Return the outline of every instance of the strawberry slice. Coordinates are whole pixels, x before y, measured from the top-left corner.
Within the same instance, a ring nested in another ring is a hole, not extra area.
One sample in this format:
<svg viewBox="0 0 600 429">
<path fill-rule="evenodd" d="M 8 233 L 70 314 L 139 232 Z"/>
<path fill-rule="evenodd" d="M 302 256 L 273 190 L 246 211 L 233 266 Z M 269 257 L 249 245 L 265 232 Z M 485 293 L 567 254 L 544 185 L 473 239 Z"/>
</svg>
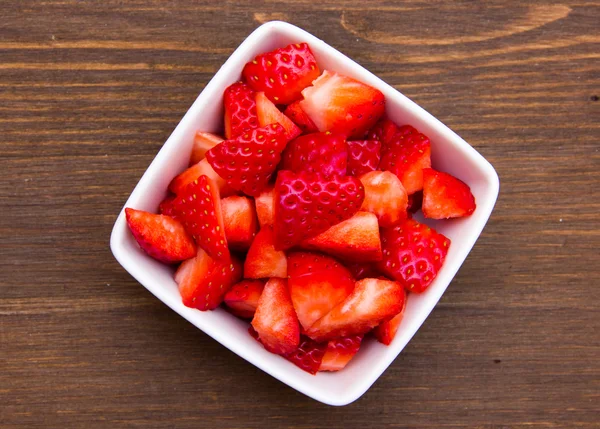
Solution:
<svg viewBox="0 0 600 429">
<path fill-rule="evenodd" d="M 225 111 L 225 137 L 228 139 L 234 139 L 245 132 L 259 127 L 255 99 L 255 93 L 249 86 L 242 82 L 236 82 L 228 87 L 224 92 L 224 97 L 223 99 Z"/>
<path fill-rule="evenodd" d="M 203 174 L 191 183 L 179 194 L 174 202 L 174 211 L 177 218 L 181 220 L 185 228 L 194 238 L 197 244 L 205 250 L 214 259 L 227 259 L 229 255 L 225 233 L 219 192 L 213 181 Z"/>
<path fill-rule="evenodd" d="M 213 181 L 219 190 L 221 196 L 224 197 L 228 196 L 234 193 L 234 191 L 221 176 L 218 175 L 205 158 L 198 163 L 188 168 L 172 180 L 168 188 L 171 192 L 177 195 L 183 192 L 188 185 L 198 179 L 201 175 L 205 175 Z"/>
<path fill-rule="evenodd" d="M 318 371 L 320 370 L 323 358 L 327 350 L 328 343 L 318 343 L 307 337 L 301 335 L 299 347 L 291 353 L 284 355 L 285 358 L 300 368 L 309 373 L 314 375 Z"/>
<path fill-rule="evenodd" d="M 405 295 L 403 304 L 402 309 L 397 315 L 390 319 L 382 322 L 373 330 L 373 332 L 378 341 L 386 345 L 390 345 L 398 330 L 399 326 L 403 319 L 407 300 Z"/>
<path fill-rule="evenodd" d="M 360 347 L 363 337 L 361 334 L 352 336 L 330 340 L 327 344 L 326 351 L 322 359 L 319 371 L 338 371 L 344 368 L 356 354 Z"/>
<path fill-rule="evenodd" d="M 196 164 L 205 158 L 206 152 L 224 140 L 222 137 L 215 134 L 204 132 L 197 131 L 195 136 L 190 157 L 190 167 Z"/>
<path fill-rule="evenodd" d="M 381 91 L 349 77 L 332 72 L 326 70 L 311 86 L 302 91 L 303 99 L 300 103 L 300 107 L 307 114 L 317 127 L 319 131 L 329 131 L 342 134 L 347 137 L 362 138 L 365 134 L 378 120 L 385 112 L 385 98 Z"/>
<path fill-rule="evenodd" d="M 244 266 L 244 276 L 247 278 L 253 278 L 257 279 L 274 277 L 287 278 L 287 259 L 284 252 L 275 249 L 274 244 L 275 239 L 272 226 L 265 226 L 257 234 L 248 251 Z"/>
<path fill-rule="evenodd" d="M 298 174 L 288 171 L 279 171 L 274 191 L 274 204 L 276 249 L 286 249 L 307 239 L 317 235 L 334 225 L 351 217 L 359 208 L 364 198 L 364 188 L 358 179 L 350 177 L 333 177 L 328 181 L 322 176 L 304 172 Z"/>
<path fill-rule="evenodd" d="M 223 216 L 223 223 L 228 245 L 237 250 L 248 250 L 258 230 L 258 225 L 255 207 L 252 199 L 244 196 L 231 196 L 221 200 L 221 208 Z"/>
<path fill-rule="evenodd" d="M 324 232 L 300 243 L 301 248 L 320 251 L 332 255 L 345 261 L 356 261 L 360 262 L 369 261 L 377 261 L 381 260 L 382 256 L 379 227 L 376 216 L 371 213 L 359 211 L 350 218 L 331 227 Z"/>
<path fill-rule="evenodd" d="M 243 77 L 255 91 L 263 91 L 270 100 L 277 104 L 289 104 L 300 98 L 302 90 L 311 84 L 319 75 L 319 69 L 313 55 L 307 43 L 294 44 L 259 55 L 252 61 L 246 64 L 242 73 Z"/>
<path fill-rule="evenodd" d="M 355 141 L 347 141 L 348 153 L 347 174 L 353 176 L 357 177 L 374 170 L 376 170 L 380 160 L 381 143 L 376 140 L 359 140 Z"/>
<path fill-rule="evenodd" d="M 288 257 L 288 286 L 296 314 L 301 325 L 306 331 L 316 321 L 331 311 L 337 304 L 345 299 L 353 291 L 355 282 L 349 270 L 333 258 L 315 253 L 303 252 L 293 252 Z"/>
<path fill-rule="evenodd" d="M 282 155 L 282 165 L 281 169 L 288 170 L 298 173 L 304 171 L 315 173 L 320 173 L 327 177 L 334 175 L 343 176 L 346 174 L 348 152 L 345 139 L 341 134 L 333 134 L 329 132 L 315 133 L 301 136 L 289 142 Z"/>
<path fill-rule="evenodd" d="M 401 311 L 404 298 L 404 292 L 400 283 L 393 281 L 369 278 L 356 282 L 353 292 L 326 315 L 317 321 L 306 331 L 306 335 L 316 341 L 329 340 L 340 337 L 364 334 L 376 326 L 382 321 L 391 318 Z"/>
<path fill-rule="evenodd" d="M 388 227 L 397 223 L 401 220 L 407 218 L 407 212 L 408 198 L 407 193 L 398 177 L 389 171 L 373 171 L 363 175 L 359 178 L 365 189 L 365 198 L 361 207 L 361 210 L 370 212 L 376 215 L 379 223 L 379 227 Z"/>
<path fill-rule="evenodd" d="M 277 123 L 268 126 L 248 131 L 234 140 L 227 140 L 207 152 L 206 158 L 215 171 L 233 188 L 251 196 L 258 196 L 267 185 L 280 160 L 280 155 L 287 142 L 283 127 Z"/>
<path fill-rule="evenodd" d="M 129 228 L 140 247 L 150 256 L 162 262 L 168 263 L 172 263 L 184 260 L 193 257 L 196 252 L 196 246 L 192 238 L 189 236 L 184 227 L 179 221 L 165 215 L 155 214 L 126 207 L 125 211 L 127 223 Z"/>
<path fill-rule="evenodd" d="M 301 129 L 289 118 L 276 107 L 267 97 L 264 92 L 258 92 L 256 95 L 256 104 L 258 119 L 260 126 L 264 127 L 268 125 L 279 123 L 283 127 L 285 131 L 286 140 L 289 141 L 301 134 Z"/>
<path fill-rule="evenodd" d="M 423 195 L 422 210 L 425 218 L 444 219 L 462 217 L 471 215 L 474 211 L 476 207 L 475 200 L 468 185 L 448 173 L 439 172 L 432 169 L 423 169 Z"/>
<path fill-rule="evenodd" d="M 184 305 L 204 311 L 216 308 L 223 300 L 225 294 L 233 284 L 237 283 L 242 278 L 242 266 L 239 260 L 235 257 L 225 260 L 218 260 L 210 257 L 204 250 L 200 248 L 196 256 L 183 262 L 175 273 L 175 280 L 178 285 L 181 296 Z"/>
<path fill-rule="evenodd" d="M 270 185 L 261 192 L 259 196 L 255 198 L 255 202 L 257 214 L 260 226 L 262 228 L 268 225 L 274 225 L 274 216 L 273 212 L 274 208 L 274 191 L 273 186 Z"/>
<path fill-rule="evenodd" d="M 383 253 L 383 259 L 377 266 L 388 276 L 403 284 L 408 291 L 419 293 L 424 292 L 434 279 L 442 266 L 450 245 L 450 239 L 431 228 L 412 219 L 408 219 L 392 228 L 382 229 L 381 238 Z"/>
<path fill-rule="evenodd" d="M 223 298 L 231 313 L 241 318 L 246 318 L 250 319 L 254 316 L 258 303 L 259 298 L 263 291 L 265 282 L 260 280 L 242 280 L 242 281 L 232 286 Z"/>
<path fill-rule="evenodd" d="M 287 107 L 283 113 L 294 122 L 301 130 L 305 134 L 318 132 L 318 129 L 314 123 L 306 113 L 302 109 L 300 105 L 300 101 L 296 101 L 287 106 Z"/>
<path fill-rule="evenodd" d="M 299 345 L 300 335 L 299 323 L 294 310 L 287 286 L 287 279 L 272 278 L 267 282 L 259 299 L 255 314 L 252 320 L 251 324 L 258 335 L 259 340 L 267 350 L 273 353 L 282 355 L 290 353 L 297 349 Z"/>
</svg>

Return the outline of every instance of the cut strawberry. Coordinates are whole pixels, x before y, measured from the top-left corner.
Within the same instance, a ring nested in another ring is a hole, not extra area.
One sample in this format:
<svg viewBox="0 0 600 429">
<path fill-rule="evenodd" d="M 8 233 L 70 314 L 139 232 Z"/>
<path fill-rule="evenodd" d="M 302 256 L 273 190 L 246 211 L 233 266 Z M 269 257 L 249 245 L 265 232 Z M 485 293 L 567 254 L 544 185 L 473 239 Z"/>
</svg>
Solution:
<svg viewBox="0 0 600 429">
<path fill-rule="evenodd" d="M 207 152 L 206 156 L 208 161 L 217 173 L 233 188 L 251 196 L 258 196 L 267 185 L 280 160 L 280 155 L 287 142 L 284 129 L 278 124 L 275 124 L 249 131 L 240 136 L 235 140 L 227 140 Z"/>
<path fill-rule="evenodd" d="M 193 257 L 196 252 L 196 246 L 191 236 L 189 236 L 184 227 L 179 221 L 165 215 L 155 214 L 130 208 L 125 209 L 127 223 L 131 232 L 141 248 L 150 256 L 160 261 L 167 263 L 172 263 L 184 260 Z"/>
<path fill-rule="evenodd" d="M 361 280 L 365 278 L 379 278 L 382 274 L 377 268 L 376 264 L 371 262 L 355 262 L 353 263 L 346 263 L 345 265 L 351 273 L 356 280 Z"/>
<path fill-rule="evenodd" d="M 258 92 L 256 95 L 256 104 L 258 119 L 260 126 L 264 127 L 268 125 L 279 123 L 285 130 L 286 140 L 289 141 L 301 134 L 301 129 L 289 118 L 276 107 L 267 97 L 263 92 Z"/>
<path fill-rule="evenodd" d="M 158 209 L 160 214 L 176 218 L 175 212 L 174 209 L 174 204 L 176 197 L 177 196 L 172 195 L 168 195 L 159 205 Z"/>
<path fill-rule="evenodd" d="M 385 110 L 385 99 L 382 92 L 374 88 L 349 77 L 332 72 L 326 70 L 311 86 L 302 91 L 303 99 L 300 103 L 300 107 L 307 114 L 317 127 L 319 131 L 329 131 L 342 134 L 347 137 L 362 138 L 369 128 L 373 126 L 383 114 Z"/>
<path fill-rule="evenodd" d="M 231 287 L 224 297 L 224 301 L 232 313 L 238 317 L 251 319 L 254 315 L 257 307 L 259 298 L 263 291 L 265 282 L 258 280 L 243 280 Z"/>
<path fill-rule="evenodd" d="M 284 355 L 285 358 L 300 368 L 309 373 L 314 375 L 318 371 L 320 370 L 323 358 L 327 349 L 328 343 L 318 343 L 307 337 L 301 336 L 298 348 L 291 353 Z"/>
<path fill-rule="evenodd" d="M 370 212 L 376 215 L 379 223 L 379 227 L 388 227 L 393 225 L 406 218 L 407 214 L 408 197 L 403 185 L 396 175 L 388 171 L 373 171 L 363 175 L 359 178 L 365 189 L 365 198 L 361 207 L 361 210 Z"/>
<path fill-rule="evenodd" d="M 349 218 L 358 210 L 364 198 L 364 188 L 358 179 L 350 177 L 333 177 L 329 180 L 325 180 L 323 176 L 307 173 L 296 174 L 289 171 L 279 171 L 275 187 L 274 205 L 276 249 L 287 249 L 326 230 L 332 226 Z"/>
<path fill-rule="evenodd" d="M 255 207 L 252 199 L 244 196 L 231 196 L 221 200 L 221 205 L 225 234 L 229 246 L 237 250 L 248 250 L 258 230 L 258 225 Z"/>
<path fill-rule="evenodd" d="M 259 196 L 255 198 L 256 209 L 260 226 L 262 228 L 268 225 L 274 225 L 274 216 L 273 212 L 274 208 L 274 193 L 273 186 L 269 185 L 263 190 Z"/>
<path fill-rule="evenodd" d="M 307 43 L 289 45 L 283 48 L 259 55 L 252 61 L 246 64 L 242 73 L 249 85 L 256 91 L 263 91 L 270 100 L 277 104 L 289 104 L 300 98 L 302 90 L 311 84 L 319 75 L 319 70 L 314 57 Z"/>
<path fill-rule="evenodd" d="M 442 266 L 450 245 L 450 240 L 433 229 L 412 219 L 408 219 L 392 228 L 382 229 L 381 238 L 383 253 L 383 259 L 378 265 L 380 269 L 390 277 L 402 283 L 407 290 L 411 292 L 421 293 L 431 284 Z"/>
<path fill-rule="evenodd" d="M 296 101 L 287 106 L 284 112 L 286 116 L 292 120 L 301 130 L 305 134 L 318 132 L 318 129 L 314 123 L 306 113 L 302 109 L 300 105 L 300 101 Z"/>
<path fill-rule="evenodd" d="M 182 300 L 184 305 L 204 311 L 216 308 L 223 300 L 225 294 L 233 284 L 237 283 L 242 278 L 242 266 L 238 259 L 234 257 L 226 260 L 217 260 L 210 257 L 204 250 L 200 248 L 196 256 L 182 263 L 175 274 L 175 280 L 178 285 Z"/>
<path fill-rule="evenodd" d="M 346 174 L 348 152 L 345 138 L 341 135 L 328 132 L 316 133 L 301 136 L 289 142 L 282 154 L 282 170 L 288 170 L 298 173 L 304 171 L 312 173 L 319 173 L 327 177 L 334 175 L 343 176 Z"/>
<path fill-rule="evenodd" d="M 255 99 L 255 93 L 249 86 L 242 82 L 236 82 L 227 88 L 224 93 L 225 123 L 225 137 L 228 139 L 234 139 L 245 132 L 259 127 Z"/>
<path fill-rule="evenodd" d="M 468 185 L 448 173 L 439 172 L 432 169 L 423 169 L 423 199 L 422 210 L 425 217 L 436 219 L 444 219 L 461 217 L 471 215 L 474 211 L 476 207 L 475 200 Z"/>
<path fill-rule="evenodd" d="M 360 262 L 369 261 L 381 261 L 382 255 L 379 228 L 376 216 L 371 213 L 361 211 L 356 213 L 350 218 L 331 227 L 324 232 L 316 236 L 301 242 L 300 247 L 307 249 L 317 250 L 334 256 L 346 261 L 356 261 Z"/>
<path fill-rule="evenodd" d="M 288 257 L 288 286 L 296 314 L 301 325 L 306 331 L 316 321 L 325 315 L 352 292 L 355 282 L 350 272 L 341 264 L 333 258 L 315 253 L 305 252 L 293 252 Z"/>
<path fill-rule="evenodd" d="M 275 250 L 274 241 L 275 240 L 272 226 L 265 226 L 257 234 L 248 251 L 244 266 L 244 277 L 257 279 L 274 277 L 287 278 L 287 259 L 284 251 Z"/>
<path fill-rule="evenodd" d="M 405 295 L 404 299 L 404 303 L 401 311 L 397 315 L 390 319 L 382 322 L 373 330 L 373 332 L 378 341 L 386 345 L 390 345 L 398 330 L 399 326 L 403 319 L 407 300 Z"/>
<path fill-rule="evenodd" d="M 363 337 L 361 334 L 337 339 L 333 339 L 328 342 L 326 351 L 322 359 L 319 371 L 338 371 L 344 368 L 356 354 L 360 347 Z"/>
<path fill-rule="evenodd" d="M 348 153 L 347 174 L 353 176 L 358 177 L 364 174 L 377 169 L 380 159 L 380 155 L 381 143 L 376 140 L 360 140 L 356 141 L 347 141 Z"/>
<path fill-rule="evenodd" d="M 377 140 L 381 142 L 382 147 L 387 147 L 395 136 L 399 131 L 399 127 L 393 122 L 387 118 L 384 117 L 378 122 L 369 130 L 367 134 L 367 138 L 370 139 Z"/>
<path fill-rule="evenodd" d="M 400 283 L 388 280 L 372 279 L 364 279 L 356 282 L 353 292 L 326 315 L 317 321 L 306 331 L 306 335 L 317 341 L 331 340 L 335 338 L 363 334 L 369 331 L 381 322 L 394 316 L 401 311 L 404 299 L 404 292 Z"/>
<path fill-rule="evenodd" d="M 270 352 L 283 355 L 291 353 L 298 348 L 299 344 L 300 334 L 299 324 L 294 310 L 285 279 L 272 278 L 266 284 L 258 302 L 257 308 L 251 324 L 258 334 L 258 339 L 264 346 Z"/>
<path fill-rule="evenodd" d="M 194 165 L 201 161 L 205 156 L 206 152 L 224 140 L 222 137 L 215 134 L 205 132 L 201 132 L 197 131 L 195 136 L 192 148 L 190 159 L 190 166 Z"/>
<path fill-rule="evenodd" d="M 408 197 L 408 205 L 407 209 L 409 213 L 415 213 L 419 210 L 421 209 L 422 205 L 423 195 L 422 191 L 418 191 Z"/>
<path fill-rule="evenodd" d="M 177 195 L 183 192 L 188 185 L 198 179 L 201 175 L 205 175 L 213 181 L 219 190 L 221 197 L 225 197 L 233 194 L 234 191 L 221 176 L 218 175 L 205 158 L 198 163 L 190 167 L 173 179 L 169 185 L 169 190 L 173 193 Z"/>
</svg>

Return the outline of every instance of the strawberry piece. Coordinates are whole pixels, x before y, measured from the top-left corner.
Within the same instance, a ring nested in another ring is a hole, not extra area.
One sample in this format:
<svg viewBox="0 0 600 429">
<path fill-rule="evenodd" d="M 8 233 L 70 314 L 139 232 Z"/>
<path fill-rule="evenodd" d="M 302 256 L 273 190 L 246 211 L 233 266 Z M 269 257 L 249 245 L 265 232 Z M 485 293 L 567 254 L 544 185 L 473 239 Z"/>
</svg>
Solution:
<svg viewBox="0 0 600 429">
<path fill-rule="evenodd" d="M 324 133 L 315 133 L 301 136 L 289 142 L 282 155 L 282 170 L 289 170 L 297 173 L 304 171 L 315 173 L 319 173 L 327 177 L 335 175 L 342 176 L 346 174 L 348 152 L 345 139 L 341 134 Z"/>
<path fill-rule="evenodd" d="M 394 316 L 402 310 L 404 292 L 400 283 L 393 281 L 369 278 L 356 282 L 353 292 L 326 315 L 317 321 L 306 331 L 306 335 L 317 341 L 331 340 L 335 338 L 363 334 L 369 331 L 381 322 Z"/>
<path fill-rule="evenodd" d="M 233 284 L 237 283 L 242 278 L 242 266 L 240 261 L 234 257 L 230 259 L 222 260 L 218 260 L 210 257 L 204 250 L 200 248 L 196 256 L 183 262 L 175 273 L 175 280 L 178 285 L 184 306 L 198 309 L 203 311 L 215 309 L 223 300 L 225 294 Z"/>
<path fill-rule="evenodd" d="M 293 252 L 288 257 L 288 286 L 296 314 L 301 325 L 306 331 L 316 321 L 331 311 L 337 304 L 345 299 L 353 291 L 355 281 L 348 269 L 333 258 L 315 253 L 303 252 Z"/>
<path fill-rule="evenodd" d="M 381 261 L 382 255 L 379 228 L 376 216 L 371 213 L 359 211 L 350 218 L 331 227 L 324 232 L 300 243 L 300 247 L 311 250 L 317 250 L 329 254 L 346 261 L 356 261 L 360 262 L 369 261 Z"/>
<path fill-rule="evenodd" d="M 197 131 L 195 136 L 190 157 L 190 166 L 194 165 L 204 159 L 206 152 L 224 140 L 223 138 L 215 134 L 204 132 Z"/>
<path fill-rule="evenodd" d="M 356 262 L 352 263 L 346 263 L 345 265 L 351 273 L 356 280 L 361 280 L 365 278 L 377 278 L 381 276 L 381 274 L 374 263 L 366 262 Z"/>
<path fill-rule="evenodd" d="M 301 336 L 300 343 L 297 349 L 291 353 L 284 355 L 285 358 L 300 368 L 309 373 L 314 375 L 321 368 L 322 361 L 327 349 L 328 343 L 318 343 L 307 337 Z"/>
<path fill-rule="evenodd" d="M 352 336 L 330 340 L 327 344 L 327 348 L 322 360 L 319 371 L 338 371 L 344 368 L 356 354 L 360 347 L 363 337 L 362 335 L 356 335 Z"/>
<path fill-rule="evenodd" d="M 155 214 L 126 207 L 125 211 L 127 223 L 129 228 L 140 247 L 149 255 L 155 259 L 167 263 L 172 263 L 184 260 L 193 257 L 196 252 L 196 247 L 193 240 L 188 234 L 182 224 L 177 220 L 165 215 Z"/>
<path fill-rule="evenodd" d="M 276 249 L 287 249 L 304 240 L 317 235 L 334 225 L 349 218 L 358 210 L 364 198 L 364 188 L 358 179 L 350 177 L 333 177 L 328 181 L 322 176 L 303 172 L 298 174 L 287 171 L 279 171 L 274 191 L 274 204 Z"/>
<path fill-rule="evenodd" d="M 370 212 L 376 215 L 379 223 L 379 227 L 388 227 L 393 225 L 406 218 L 407 214 L 408 197 L 403 185 L 396 175 L 388 171 L 374 171 L 364 174 L 359 178 L 365 189 L 365 198 L 361 207 L 361 210 Z"/>
<path fill-rule="evenodd" d="M 412 219 L 408 219 L 392 228 L 382 229 L 381 238 L 383 253 L 383 260 L 378 264 L 379 268 L 390 277 L 403 284 L 406 289 L 411 292 L 421 293 L 431 284 L 442 266 L 450 245 L 450 239 L 431 228 Z"/>
<path fill-rule="evenodd" d="M 313 55 L 307 43 L 294 44 L 259 55 L 252 61 L 246 64 L 243 70 L 242 75 L 251 87 L 256 91 L 263 91 L 270 100 L 277 104 L 289 104 L 301 97 L 302 90 L 308 86 L 318 77 L 320 72 Z"/>
<path fill-rule="evenodd" d="M 251 198 L 240 196 L 231 196 L 221 200 L 221 208 L 223 216 L 223 221 L 226 239 L 229 246 L 238 250 L 247 250 L 250 246 L 258 230 L 258 225 L 255 207 Z"/>
<path fill-rule="evenodd" d="M 389 119 L 385 117 L 379 121 L 368 131 L 367 136 L 368 139 L 377 140 L 381 142 L 382 147 L 387 147 L 392 140 L 399 131 L 399 127 Z"/>
<path fill-rule="evenodd" d="M 253 278 L 257 279 L 274 277 L 287 278 L 287 259 L 284 252 L 275 249 L 274 244 L 275 239 L 272 226 L 265 226 L 257 234 L 248 251 L 244 266 L 244 276 L 247 278 Z"/>
<path fill-rule="evenodd" d="M 168 187 L 171 192 L 177 195 L 181 194 L 189 184 L 193 182 L 202 175 L 205 175 L 213 181 L 219 190 L 221 197 L 225 197 L 234 193 L 234 191 L 221 176 L 218 175 L 205 158 L 198 163 L 190 167 L 173 179 Z"/>
<path fill-rule="evenodd" d="M 287 106 L 284 112 L 284 114 L 294 122 L 301 130 L 305 134 L 318 132 L 318 128 L 306 113 L 302 109 L 300 105 L 300 101 L 296 101 Z"/>
<path fill-rule="evenodd" d="M 381 143 L 376 140 L 360 140 L 356 141 L 347 141 L 348 153 L 347 174 L 353 176 L 357 177 L 371 171 L 376 170 L 380 160 L 380 155 Z"/>
<path fill-rule="evenodd" d="M 236 82 L 228 87 L 224 92 L 224 97 L 223 99 L 225 111 L 225 137 L 228 139 L 234 139 L 248 131 L 259 127 L 257 113 L 255 98 L 255 93 L 249 86 L 242 82 Z"/>
<path fill-rule="evenodd" d="M 369 128 L 373 126 L 384 113 L 385 109 L 385 99 L 382 92 L 370 86 L 349 77 L 332 72 L 326 70 L 311 86 L 302 91 L 303 99 L 300 103 L 300 107 L 307 114 L 317 127 L 319 131 L 329 131 L 342 134 L 347 137 L 362 138 Z"/>
<path fill-rule="evenodd" d="M 425 218 L 444 219 L 462 217 L 471 215 L 474 211 L 476 207 L 475 200 L 468 185 L 448 173 L 439 172 L 432 169 L 423 169 L 423 195 L 422 210 Z"/>
<path fill-rule="evenodd" d="M 219 192 L 213 181 L 203 174 L 196 180 L 189 184 L 178 196 L 174 202 L 174 210 L 177 218 L 181 220 L 185 228 L 194 238 L 197 244 L 205 250 L 212 258 L 221 259 L 227 259 L 229 255 L 225 233 Z"/>
<path fill-rule="evenodd" d="M 259 299 L 255 314 L 251 323 L 252 327 L 256 330 L 259 340 L 267 350 L 273 353 L 282 355 L 290 353 L 297 349 L 299 345 L 300 335 L 299 323 L 295 313 L 285 279 L 273 278 L 267 282 Z"/>
<path fill-rule="evenodd" d="M 423 193 L 422 191 L 418 191 L 408 197 L 408 205 L 407 209 L 409 213 L 415 213 L 422 208 Z"/>
<path fill-rule="evenodd" d="M 431 152 L 429 138 L 410 126 L 400 127 L 400 130 L 391 141 L 388 146 L 382 147 L 382 154 L 379 169 L 392 172 L 400 179 L 406 190 L 409 195 L 415 193 L 423 188 L 423 169 L 431 167 L 431 162 L 430 158 Z"/>
<path fill-rule="evenodd" d="M 255 198 L 255 202 L 257 214 L 260 226 L 262 228 L 268 225 L 274 225 L 274 193 L 273 186 L 270 185 L 261 192 L 259 196 Z"/>
<path fill-rule="evenodd" d="M 261 127 L 265 127 L 265 126 L 279 123 L 284 128 L 286 140 L 289 141 L 301 134 L 301 129 L 289 118 L 276 107 L 267 97 L 263 92 L 258 92 L 256 95 L 256 101 L 258 120 Z"/>
<path fill-rule="evenodd" d="M 373 332 L 378 341 L 386 345 L 390 345 L 398 330 L 399 326 L 403 319 L 407 300 L 405 295 L 403 304 L 402 309 L 397 315 L 390 319 L 382 322 L 373 330 Z"/>
<path fill-rule="evenodd" d="M 249 131 L 234 140 L 227 140 L 207 152 L 206 158 L 215 171 L 233 188 L 251 196 L 258 196 L 267 185 L 280 160 L 280 155 L 287 142 L 284 129 L 278 124 L 274 124 Z"/>
<path fill-rule="evenodd" d="M 223 298 L 225 303 L 233 314 L 241 318 L 253 318 L 257 307 L 259 298 L 263 291 L 265 282 L 258 280 L 242 280 L 242 281 L 232 286 Z"/>
<path fill-rule="evenodd" d="M 175 212 L 174 209 L 174 203 L 176 198 L 177 197 L 173 195 L 169 195 L 163 199 L 159 205 L 158 209 L 160 214 L 176 218 Z"/>
</svg>

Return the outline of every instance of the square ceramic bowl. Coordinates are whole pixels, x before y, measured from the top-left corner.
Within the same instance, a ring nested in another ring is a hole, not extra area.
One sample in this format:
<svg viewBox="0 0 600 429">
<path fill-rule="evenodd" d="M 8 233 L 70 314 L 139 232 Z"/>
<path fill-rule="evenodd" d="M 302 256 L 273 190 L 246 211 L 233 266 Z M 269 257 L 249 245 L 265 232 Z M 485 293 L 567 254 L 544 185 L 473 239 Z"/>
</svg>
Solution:
<svg viewBox="0 0 600 429">
<path fill-rule="evenodd" d="M 248 324 L 219 308 L 214 311 L 203 312 L 183 306 L 173 275 L 173 268 L 153 260 L 140 249 L 128 230 L 123 210 L 119 215 L 112 232 L 110 245 L 114 256 L 125 269 L 161 301 L 204 332 L 241 357 L 284 383 L 318 401 L 332 405 L 345 405 L 359 398 L 382 374 L 403 349 L 431 312 L 467 256 L 490 216 L 499 191 L 499 180 L 494 168 L 472 147 L 438 120 L 392 87 L 323 41 L 292 25 L 282 22 L 269 22 L 256 29 L 235 51 L 205 87 L 150 165 L 124 206 L 154 212 L 166 193 L 167 187 L 172 178 L 187 167 L 196 130 L 220 132 L 223 115 L 222 96 L 225 88 L 240 78 L 244 64 L 259 54 L 293 43 L 308 42 L 321 69 L 328 69 L 350 76 L 379 89 L 386 95 L 387 114 L 394 122 L 412 125 L 431 138 L 432 150 L 432 164 L 437 169 L 451 173 L 469 184 L 477 202 L 477 208 L 472 216 L 456 220 L 429 223 L 453 241 L 445 262 L 434 282 L 424 294 L 410 296 L 402 324 L 392 344 L 385 346 L 370 339 L 364 342 L 360 351 L 345 369 L 336 373 L 319 373 L 314 376 L 303 371 L 284 359 L 268 352 L 248 334 Z"/>
</svg>

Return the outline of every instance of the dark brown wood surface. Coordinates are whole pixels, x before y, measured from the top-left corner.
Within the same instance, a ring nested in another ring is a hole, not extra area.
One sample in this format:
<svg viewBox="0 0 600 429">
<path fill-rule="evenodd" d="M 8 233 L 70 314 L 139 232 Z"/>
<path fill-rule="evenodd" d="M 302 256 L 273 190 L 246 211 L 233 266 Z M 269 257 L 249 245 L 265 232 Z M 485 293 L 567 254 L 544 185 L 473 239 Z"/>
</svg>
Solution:
<svg viewBox="0 0 600 429">
<path fill-rule="evenodd" d="M 52 427 L 327 428 L 600 428 L 600 3 L 593 1 L 535 2 L 341 1 L 319 0 L 234 2 L 138 0 L 129 1 L 4 0 L 0 8 L 0 428 Z M 402 354 L 362 398 L 347 407 L 332 408 L 313 401 L 278 382 L 219 345 L 159 302 L 120 267 L 109 251 L 109 237 L 116 215 L 147 166 L 202 88 L 241 41 L 262 22 L 279 18 L 303 27 L 345 53 L 406 94 L 460 134 L 496 166 L 502 186 L 497 206 L 482 236 L 436 309 Z"/>
</svg>

